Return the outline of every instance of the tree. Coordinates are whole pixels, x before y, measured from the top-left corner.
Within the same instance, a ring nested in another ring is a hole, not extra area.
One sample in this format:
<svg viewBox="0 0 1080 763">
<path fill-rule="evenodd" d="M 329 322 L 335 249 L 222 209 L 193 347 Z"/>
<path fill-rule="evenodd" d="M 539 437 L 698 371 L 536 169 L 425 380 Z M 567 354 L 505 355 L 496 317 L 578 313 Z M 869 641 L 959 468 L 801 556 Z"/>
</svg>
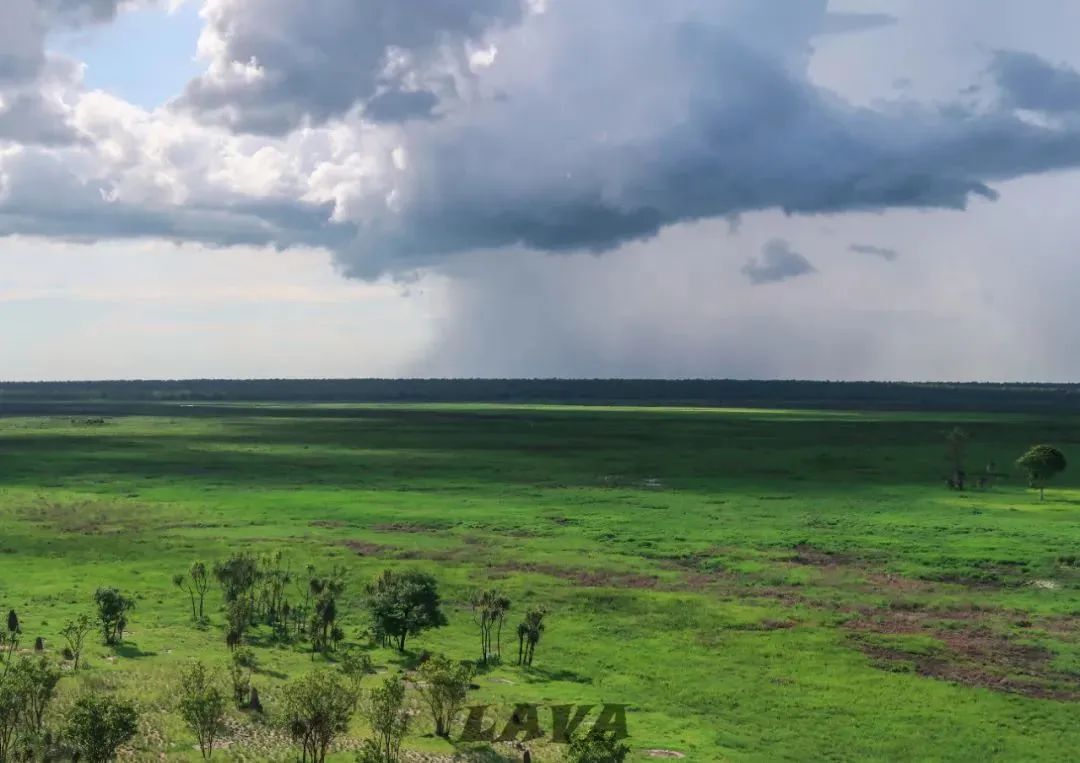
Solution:
<svg viewBox="0 0 1080 763">
<path fill-rule="evenodd" d="M 453 726 L 465 703 L 474 675 L 473 667 L 465 663 L 454 663 L 444 656 L 436 655 L 427 660 L 419 669 L 420 682 L 418 686 L 419 693 L 428 707 L 435 726 L 435 735 L 448 738 Z"/>
<path fill-rule="evenodd" d="M 284 713 L 286 726 L 293 739 L 302 745 L 302 762 L 323 763 L 334 739 L 345 733 L 357 705 L 357 697 L 354 687 L 337 672 L 325 669 L 312 672 L 289 685 L 285 690 Z"/>
<path fill-rule="evenodd" d="M 491 655 L 501 659 L 501 632 L 505 616 L 510 607 L 510 599 L 495 588 L 475 593 L 472 598 L 471 603 L 475 619 L 480 628 L 482 655 L 482 662 L 486 665 Z M 492 630 L 496 630 L 496 648 L 492 649 Z"/>
<path fill-rule="evenodd" d="M 17 683 L 12 677 L 12 669 L 6 668 L 0 676 L 0 761 L 8 761 L 13 759 L 13 750 L 16 740 L 22 708 L 22 701 Z"/>
<path fill-rule="evenodd" d="M 23 654 L 16 660 L 9 657 L 0 673 L 0 761 L 37 759 L 33 752 L 39 745 L 43 729 L 45 712 L 54 695 L 60 676 L 60 670 L 42 655 L 32 657 Z"/>
<path fill-rule="evenodd" d="M 206 564 L 200 561 L 196 561 L 191 564 L 186 575 L 179 573 L 173 576 L 173 584 L 189 595 L 193 621 L 202 623 L 205 619 L 204 610 L 205 597 L 210 585 L 210 580 Z"/>
<path fill-rule="evenodd" d="M 181 679 L 179 713 L 197 739 L 201 754 L 205 760 L 211 757 L 215 740 L 224 730 L 225 699 L 223 694 L 208 674 L 204 664 L 196 660 Z"/>
<path fill-rule="evenodd" d="M 237 707 L 241 709 L 248 705 L 251 695 L 251 680 L 256 664 L 256 658 L 253 650 L 242 648 L 232 652 L 229 672 L 232 684 L 233 698 Z"/>
<path fill-rule="evenodd" d="M 353 685 L 357 698 L 359 698 L 360 684 L 364 677 L 375 672 L 370 656 L 354 648 L 350 648 L 341 656 L 340 667 L 342 673 Z"/>
<path fill-rule="evenodd" d="M 67 651 L 73 662 L 73 671 L 78 671 L 85 639 L 94 626 L 91 619 L 86 613 L 78 615 L 75 619 L 64 626 L 61 633 L 67 643 Z"/>
<path fill-rule="evenodd" d="M 17 648 L 21 634 L 21 629 L 18 617 L 13 609 L 8 612 L 6 634 L 0 634 L 0 645 L 6 645 L 6 657 L 9 661 Z"/>
<path fill-rule="evenodd" d="M 296 587 L 303 598 L 303 604 L 294 606 L 290 612 L 295 625 L 295 632 L 297 637 L 301 636 L 307 624 L 307 617 L 309 612 L 312 589 L 316 587 L 313 581 L 315 577 L 315 565 L 308 563 L 305 567 L 306 578 L 298 576 L 295 582 Z"/>
<path fill-rule="evenodd" d="M 115 588 L 98 588 L 94 596 L 98 611 L 98 617 L 106 644 L 113 645 L 120 643 L 127 624 L 127 615 L 135 606 L 134 600 L 124 596 Z"/>
<path fill-rule="evenodd" d="M 316 652 L 328 652 L 333 644 L 332 636 L 336 627 L 337 611 L 336 593 L 331 590 L 323 590 L 316 598 L 309 629 L 312 646 L 312 658 Z"/>
<path fill-rule="evenodd" d="M 32 657 L 26 656 L 21 657 L 7 677 L 12 682 L 21 701 L 20 725 L 27 736 L 33 738 L 39 737 L 44 729 L 45 713 L 54 696 L 61 677 L 60 667 L 43 654 Z"/>
<path fill-rule="evenodd" d="M 197 611 L 194 591 L 188 583 L 185 575 L 180 573 L 175 573 L 172 579 L 173 584 L 189 595 L 191 610 L 191 617 L 193 622 L 197 620 Z"/>
<path fill-rule="evenodd" d="M 138 713 L 132 703 L 102 694 L 90 694 L 77 699 L 66 715 L 66 735 L 71 744 L 83 757 L 87 763 L 105 763 L 115 757 L 119 747 L 129 741 L 135 736 L 138 726 Z"/>
<path fill-rule="evenodd" d="M 226 602 L 226 643 L 229 649 L 233 650 L 243 643 L 245 633 L 251 622 L 251 602 L 245 597 Z"/>
<path fill-rule="evenodd" d="M 400 574 L 387 569 L 367 588 L 368 606 L 374 629 L 388 639 L 393 639 L 399 652 L 404 652 L 407 637 L 418 634 L 425 630 L 446 625 L 447 620 L 440 607 L 441 602 L 437 589 L 437 583 L 433 576 L 417 571 L 410 571 Z"/>
<path fill-rule="evenodd" d="M 967 447 L 972 436 L 965 430 L 959 427 L 955 427 L 946 434 L 946 452 L 953 469 L 952 485 L 963 491 L 966 474 L 964 467 L 964 463 Z"/>
<path fill-rule="evenodd" d="M 289 569 L 283 566 L 283 553 L 279 550 L 259 556 L 257 569 L 258 599 L 256 610 L 266 623 L 272 626 L 279 635 L 284 636 L 287 631 L 287 619 L 289 608 L 285 596 L 286 587 L 293 578 Z"/>
<path fill-rule="evenodd" d="M 591 732 L 586 734 L 574 736 L 569 741 L 564 756 L 567 763 L 623 763 L 630 751 L 628 747 L 620 741 L 613 732 Z"/>
<path fill-rule="evenodd" d="M 233 555 L 226 560 L 215 563 L 213 571 L 222 591 L 226 604 L 240 600 L 246 600 L 250 606 L 248 610 L 249 614 L 253 613 L 254 605 L 254 587 L 258 577 L 258 563 L 254 556 L 249 553 L 242 552 Z"/>
<path fill-rule="evenodd" d="M 1040 494 L 1040 500 L 1043 500 L 1045 485 L 1055 475 L 1065 470 L 1067 464 L 1064 455 L 1057 449 L 1049 445 L 1034 445 L 1016 461 L 1017 465 L 1027 472 L 1030 486 L 1039 488 Z"/>
<path fill-rule="evenodd" d="M 547 611 L 539 607 L 528 611 L 524 619 L 517 627 L 517 632 L 519 644 L 518 659 L 518 665 L 532 666 L 536 646 L 545 628 L 543 621 Z"/>
<path fill-rule="evenodd" d="M 373 735 L 372 739 L 365 740 L 359 759 L 363 763 L 397 763 L 401 760 L 400 752 L 401 744 L 408 730 L 410 715 L 406 702 L 405 687 L 404 681 L 398 676 L 386 678 L 381 686 L 373 690 L 364 705 L 362 713 L 370 726 Z"/>
</svg>

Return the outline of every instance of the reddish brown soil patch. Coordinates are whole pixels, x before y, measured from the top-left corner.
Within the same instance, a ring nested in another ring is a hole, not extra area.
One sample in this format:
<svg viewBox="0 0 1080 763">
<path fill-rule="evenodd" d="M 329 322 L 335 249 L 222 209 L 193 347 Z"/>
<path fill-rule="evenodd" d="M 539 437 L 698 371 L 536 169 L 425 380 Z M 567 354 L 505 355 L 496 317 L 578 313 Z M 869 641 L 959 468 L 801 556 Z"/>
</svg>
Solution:
<svg viewBox="0 0 1080 763">
<path fill-rule="evenodd" d="M 795 620 L 782 620 L 766 619 L 760 622 L 759 630 L 775 630 L 794 628 L 799 623 Z"/>
<path fill-rule="evenodd" d="M 359 555 L 385 558 L 396 557 L 400 554 L 400 550 L 396 547 L 383 544 L 354 540 L 343 541 L 345 546 Z"/>
<path fill-rule="evenodd" d="M 1080 616 L 1066 616 L 1068 615 L 1046 618 L 1035 623 L 1036 626 L 1041 628 L 1049 634 L 1054 636 L 1060 639 L 1071 643 L 1080 641 Z"/>
<path fill-rule="evenodd" d="M 908 578 L 888 573 L 871 572 L 863 574 L 869 587 L 873 590 L 885 590 L 904 593 L 933 593 L 937 587 L 931 582 Z"/>
<path fill-rule="evenodd" d="M 408 533 L 436 533 L 447 529 L 442 526 L 419 523 L 396 522 L 394 523 L 386 523 L 373 525 L 372 529 L 379 532 Z"/>
<path fill-rule="evenodd" d="M 341 544 L 360 555 L 382 558 L 389 558 L 405 560 L 420 560 L 454 562 L 477 562 L 477 552 L 475 548 L 439 549 L 409 549 L 398 546 L 360 540 L 344 540 Z"/>
<path fill-rule="evenodd" d="M 620 588 L 653 589 L 660 587 L 661 583 L 660 579 L 654 576 L 608 570 L 590 570 L 552 565 L 531 563 L 503 562 L 492 565 L 493 569 L 506 572 L 519 572 L 543 574 L 569 581 L 584 587 L 609 587 Z"/>
<path fill-rule="evenodd" d="M 806 544 L 799 544 L 794 547 L 795 555 L 789 560 L 796 564 L 823 567 L 847 566 L 853 564 L 855 560 L 851 556 L 835 552 L 825 551 Z"/>
<path fill-rule="evenodd" d="M 864 653 L 884 663 L 908 663 L 921 675 L 994 690 L 1034 697 L 1067 700 L 1080 700 L 1080 686 L 1074 676 L 1054 670 L 1052 666 L 1053 653 L 1044 647 L 1020 642 L 1013 634 L 999 630 L 992 625 L 988 611 L 969 610 L 926 610 L 904 611 L 889 610 L 866 613 L 845 623 Z M 930 636 L 943 643 L 941 650 L 912 652 L 866 640 L 863 634 L 910 635 Z"/>
</svg>

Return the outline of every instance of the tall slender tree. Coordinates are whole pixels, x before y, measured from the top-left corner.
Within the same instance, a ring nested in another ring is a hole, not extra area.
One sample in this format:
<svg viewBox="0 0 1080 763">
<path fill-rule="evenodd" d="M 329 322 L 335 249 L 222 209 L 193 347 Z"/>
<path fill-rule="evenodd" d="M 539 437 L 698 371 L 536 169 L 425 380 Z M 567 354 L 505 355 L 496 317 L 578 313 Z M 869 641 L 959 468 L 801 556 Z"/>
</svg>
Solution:
<svg viewBox="0 0 1080 763">
<path fill-rule="evenodd" d="M 517 632 L 519 644 L 518 655 L 518 665 L 532 666 L 536 646 L 545 628 L 544 619 L 547 611 L 539 607 L 529 610 L 517 628 Z"/>
<path fill-rule="evenodd" d="M 511 605 L 511 600 L 495 588 L 475 592 L 471 599 L 471 604 L 474 615 L 474 619 L 480 629 L 482 661 L 486 665 L 493 656 L 501 660 L 501 632 L 503 623 Z M 493 646 L 493 631 L 495 637 Z"/>
</svg>

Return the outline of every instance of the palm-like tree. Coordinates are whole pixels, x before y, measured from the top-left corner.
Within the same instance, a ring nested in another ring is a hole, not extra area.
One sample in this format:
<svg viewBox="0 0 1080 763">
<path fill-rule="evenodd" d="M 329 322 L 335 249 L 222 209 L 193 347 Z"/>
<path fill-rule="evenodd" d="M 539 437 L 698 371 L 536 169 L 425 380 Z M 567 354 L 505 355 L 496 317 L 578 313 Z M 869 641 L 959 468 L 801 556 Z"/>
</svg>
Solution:
<svg viewBox="0 0 1080 763">
<path fill-rule="evenodd" d="M 518 664 L 528 666 L 532 664 L 536 646 L 540 639 L 545 627 L 543 620 L 546 614 L 545 610 L 541 608 L 528 610 L 524 619 L 517 627 L 519 643 Z"/>
</svg>

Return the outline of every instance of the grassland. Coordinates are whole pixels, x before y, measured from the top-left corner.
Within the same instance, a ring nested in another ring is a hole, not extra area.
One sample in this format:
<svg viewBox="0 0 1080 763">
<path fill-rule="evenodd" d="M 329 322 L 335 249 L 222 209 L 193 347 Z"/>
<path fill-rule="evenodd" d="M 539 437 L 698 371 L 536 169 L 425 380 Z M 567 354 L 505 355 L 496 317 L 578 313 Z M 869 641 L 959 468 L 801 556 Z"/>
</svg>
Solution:
<svg viewBox="0 0 1080 763">
<path fill-rule="evenodd" d="M 64 416 L 0 417 L 0 608 L 19 611 L 28 640 L 40 635 L 56 651 L 62 624 L 88 606 L 98 585 L 114 585 L 138 597 L 129 638 L 118 650 L 92 644 L 86 672 L 64 680 L 61 706 L 83 686 L 109 688 L 138 698 L 144 716 L 133 759 L 195 760 L 194 742 L 172 712 L 177 669 L 194 656 L 223 669 L 226 662 L 217 594 L 211 594 L 212 627 L 193 627 L 186 599 L 170 582 L 196 558 L 212 561 L 238 549 L 285 550 L 295 567 L 345 565 L 350 573 L 344 619 L 350 634 L 363 628 L 362 584 L 383 568 L 420 568 L 439 577 L 451 625 L 416 639 L 409 647 L 473 659 L 480 644 L 465 600 L 473 588 L 498 584 L 514 599 L 511 623 L 529 605 L 543 605 L 552 612 L 532 670 L 507 664 L 478 677 L 475 701 L 505 708 L 516 702 L 626 703 L 634 760 L 648 760 L 650 748 L 679 751 L 689 760 L 1071 760 L 1080 748 L 1080 442 L 1075 419 L 1009 415 L 493 406 L 162 406 L 156 415 L 127 416 L 118 404 L 102 425 Z M 947 491 L 942 432 L 955 423 L 971 431 L 970 464 L 1009 463 L 1032 442 L 1052 441 L 1077 460 L 1040 502 L 1016 474 L 987 491 Z M 304 648 L 273 646 L 260 635 L 258 685 L 271 715 L 283 681 L 312 669 Z M 228 760 L 289 759 L 290 750 L 272 729 L 237 715 Z M 454 750 L 419 722 L 408 746 L 443 755 Z M 376 664 L 393 670 L 409 663 L 389 650 L 372 651 Z M 557 750 L 540 745 L 535 760 L 557 760 Z"/>
</svg>

